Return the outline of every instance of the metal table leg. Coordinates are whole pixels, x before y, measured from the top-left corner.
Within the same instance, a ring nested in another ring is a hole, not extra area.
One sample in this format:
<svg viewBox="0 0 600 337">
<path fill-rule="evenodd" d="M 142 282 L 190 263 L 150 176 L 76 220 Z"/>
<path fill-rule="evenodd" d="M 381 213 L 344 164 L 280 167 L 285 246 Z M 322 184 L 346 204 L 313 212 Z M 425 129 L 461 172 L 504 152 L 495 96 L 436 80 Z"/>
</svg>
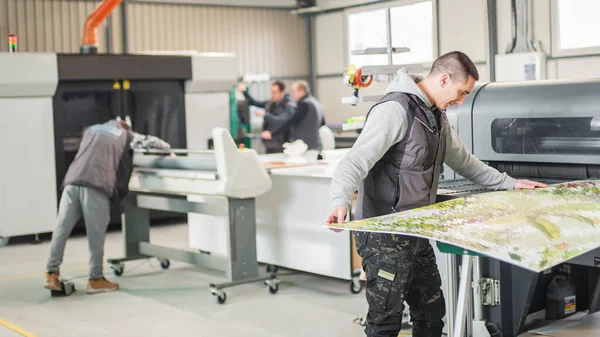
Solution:
<svg viewBox="0 0 600 337">
<path fill-rule="evenodd" d="M 454 330 L 456 311 L 455 303 L 457 303 L 457 285 L 456 283 L 458 279 L 457 276 L 457 264 L 456 262 L 457 256 L 453 254 L 446 254 L 446 264 L 447 268 L 446 272 L 447 278 L 446 313 L 446 318 L 448 326 L 448 336 L 451 336 Z"/>
<path fill-rule="evenodd" d="M 450 337 L 465 337 L 465 327 L 467 315 L 468 296 L 468 292 L 471 291 L 471 278 L 472 266 L 471 257 L 467 255 L 463 255 L 462 260 L 458 296 L 456 313 L 454 330 Z"/>
</svg>

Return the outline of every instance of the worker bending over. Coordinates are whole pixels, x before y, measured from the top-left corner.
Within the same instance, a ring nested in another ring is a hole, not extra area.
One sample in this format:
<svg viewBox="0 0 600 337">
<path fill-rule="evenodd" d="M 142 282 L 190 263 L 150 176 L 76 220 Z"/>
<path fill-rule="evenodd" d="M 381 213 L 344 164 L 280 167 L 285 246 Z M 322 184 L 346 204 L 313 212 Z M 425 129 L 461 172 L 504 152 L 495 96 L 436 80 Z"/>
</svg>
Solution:
<svg viewBox="0 0 600 337">
<path fill-rule="evenodd" d="M 319 132 L 319 128 L 325 124 L 324 116 L 322 110 L 321 104 L 317 101 L 315 97 L 310 94 L 310 90 L 306 81 L 296 81 L 291 88 L 291 95 L 297 103 L 297 107 L 295 113 L 281 126 L 273 131 L 263 131 L 262 135 L 263 139 L 270 139 L 290 131 L 290 141 L 301 139 L 308 145 L 308 149 L 322 151 L 322 144 Z"/>
<path fill-rule="evenodd" d="M 257 101 L 250 96 L 246 87 L 240 83 L 238 90 L 242 92 L 250 105 L 265 109 L 265 112 L 257 112 L 257 115 L 264 118 L 263 125 L 263 130 L 269 131 L 278 129 L 292 116 L 296 108 L 296 105 L 289 94 L 285 93 L 285 83 L 276 80 L 271 87 L 271 101 Z M 279 153 L 283 151 L 283 144 L 288 141 L 289 133 L 283 133 L 269 139 L 262 139 L 267 153 Z"/>
<path fill-rule="evenodd" d="M 350 207 L 353 194 L 358 189 L 356 219 L 370 218 L 433 204 L 436 200 L 440 168 L 444 162 L 459 175 L 490 189 L 532 188 L 546 186 L 541 183 L 515 179 L 481 162 L 468 151 L 448 122 L 445 111 L 450 106 L 463 103 L 479 78 L 478 71 L 468 56 L 460 52 L 450 52 L 436 59 L 428 76 L 423 78 L 408 74 L 402 69 L 397 72 L 397 77 L 388 85 L 385 96 L 372 107 L 366 117 L 364 128 L 351 150 L 338 164 L 331 183 L 331 211 L 326 220 L 326 224 L 343 222 Z M 401 328 L 405 300 L 409 304 L 414 337 L 440 337 L 442 333 L 445 302 L 441 287 L 441 280 L 433 248 L 427 239 L 408 236 L 367 232 L 355 232 L 354 237 L 367 279 L 366 294 L 368 309 L 365 332 L 367 336 L 397 336 Z"/>
<path fill-rule="evenodd" d="M 60 291 L 59 268 L 62 262 L 66 243 L 75 224 L 83 217 L 85 224 L 90 252 L 90 262 L 89 281 L 87 285 L 87 293 L 96 293 L 118 290 L 118 284 L 110 282 L 103 277 L 103 261 L 105 236 L 110 218 L 110 200 L 119 202 L 127 195 L 129 182 L 133 168 L 133 148 L 145 148 L 170 149 L 170 145 L 157 137 L 140 135 L 132 131 L 129 125 L 123 121 L 112 120 L 105 123 L 91 126 L 84 130 L 82 140 L 78 151 L 65 176 L 58 214 L 57 225 L 52 234 L 50 257 L 47 263 L 46 288 L 51 290 Z"/>
</svg>

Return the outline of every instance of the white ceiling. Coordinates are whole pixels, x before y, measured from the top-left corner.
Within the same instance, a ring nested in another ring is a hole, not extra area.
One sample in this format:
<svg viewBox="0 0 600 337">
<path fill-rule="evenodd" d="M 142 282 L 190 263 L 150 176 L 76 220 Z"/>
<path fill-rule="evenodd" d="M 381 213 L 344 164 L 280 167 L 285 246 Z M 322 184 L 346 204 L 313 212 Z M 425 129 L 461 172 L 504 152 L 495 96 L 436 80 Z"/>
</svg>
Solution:
<svg viewBox="0 0 600 337">
<path fill-rule="evenodd" d="M 197 4 L 218 5 L 236 6 L 257 7 L 265 7 L 288 8 L 297 7 L 296 0 L 138 0 L 137 1 L 154 2 L 159 2 L 166 3 L 164 2 L 177 3 Z M 129 0 L 132 1 L 136 1 L 136 0 Z"/>
</svg>

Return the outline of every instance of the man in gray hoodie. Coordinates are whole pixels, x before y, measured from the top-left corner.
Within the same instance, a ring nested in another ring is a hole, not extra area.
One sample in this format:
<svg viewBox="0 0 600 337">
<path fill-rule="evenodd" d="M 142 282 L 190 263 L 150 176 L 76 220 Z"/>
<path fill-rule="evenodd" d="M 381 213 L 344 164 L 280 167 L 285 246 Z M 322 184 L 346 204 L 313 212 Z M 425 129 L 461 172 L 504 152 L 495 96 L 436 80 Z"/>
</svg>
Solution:
<svg viewBox="0 0 600 337">
<path fill-rule="evenodd" d="M 75 224 L 83 217 L 87 234 L 90 252 L 90 267 L 87 293 L 96 293 L 114 291 L 118 289 L 118 285 L 103 278 L 103 257 L 105 236 L 110 217 L 110 199 L 119 202 L 128 194 L 128 186 L 133 167 L 133 148 L 143 148 L 170 149 L 170 145 L 157 137 L 141 135 L 132 131 L 128 124 L 120 120 L 111 120 L 103 124 L 96 124 L 85 129 L 77 154 L 70 166 L 64 179 L 58 214 L 57 225 L 52 235 L 50 255 L 48 260 L 45 289 L 60 291 L 59 268 L 62 261 L 67 240 Z"/>
<path fill-rule="evenodd" d="M 398 71 L 397 76 L 388 86 L 385 96 L 372 106 L 367 116 L 363 130 L 351 150 L 338 164 L 331 183 L 331 210 L 325 223 L 342 223 L 350 207 L 353 194 L 358 189 L 356 219 L 369 218 L 411 209 L 434 203 L 436 199 L 440 169 L 444 162 L 458 174 L 490 189 L 507 189 L 545 187 L 541 183 L 524 180 L 517 180 L 486 165 L 469 152 L 447 121 L 445 110 L 450 106 L 463 103 L 479 77 L 477 69 L 468 56 L 460 52 L 450 52 L 440 57 L 433 63 L 431 71 L 426 78 L 410 75 L 403 70 Z M 414 337 L 437 337 L 442 335 L 445 302 L 441 287 L 441 280 L 433 249 L 428 240 L 408 236 L 362 232 L 356 232 L 354 236 L 367 278 L 366 296 L 369 307 L 365 331 L 368 336 L 397 336 L 401 328 L 404 300 L 409 304 Z"/>
</svg>

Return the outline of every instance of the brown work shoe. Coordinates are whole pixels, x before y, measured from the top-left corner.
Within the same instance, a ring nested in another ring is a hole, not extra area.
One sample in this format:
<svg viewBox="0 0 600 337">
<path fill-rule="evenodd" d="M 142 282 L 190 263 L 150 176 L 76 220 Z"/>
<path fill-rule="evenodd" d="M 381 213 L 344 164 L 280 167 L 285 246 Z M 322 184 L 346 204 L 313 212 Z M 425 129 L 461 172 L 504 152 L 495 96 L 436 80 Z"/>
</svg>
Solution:
<svg viewBox="0 0 600 337">
<path fill-rule="evenodd" d="M 107 280 L 103 277 L 102 278 L 95 280 L 90 279 L 87 285 L 87 292 L 88 294 L 92 294 L 104 292 L 109 292 L 116 291 L 119 287 L 117 283 L 114 283 Z"/>
<path fill-rule="evenodd" d="M 61 291 L 62 287 L 61 283 L 59 279 L 59 274 L 53 273 L 46 273 L 46 283 L 44 287 L 45 288 L 54 291 Z"/>
</svg>

